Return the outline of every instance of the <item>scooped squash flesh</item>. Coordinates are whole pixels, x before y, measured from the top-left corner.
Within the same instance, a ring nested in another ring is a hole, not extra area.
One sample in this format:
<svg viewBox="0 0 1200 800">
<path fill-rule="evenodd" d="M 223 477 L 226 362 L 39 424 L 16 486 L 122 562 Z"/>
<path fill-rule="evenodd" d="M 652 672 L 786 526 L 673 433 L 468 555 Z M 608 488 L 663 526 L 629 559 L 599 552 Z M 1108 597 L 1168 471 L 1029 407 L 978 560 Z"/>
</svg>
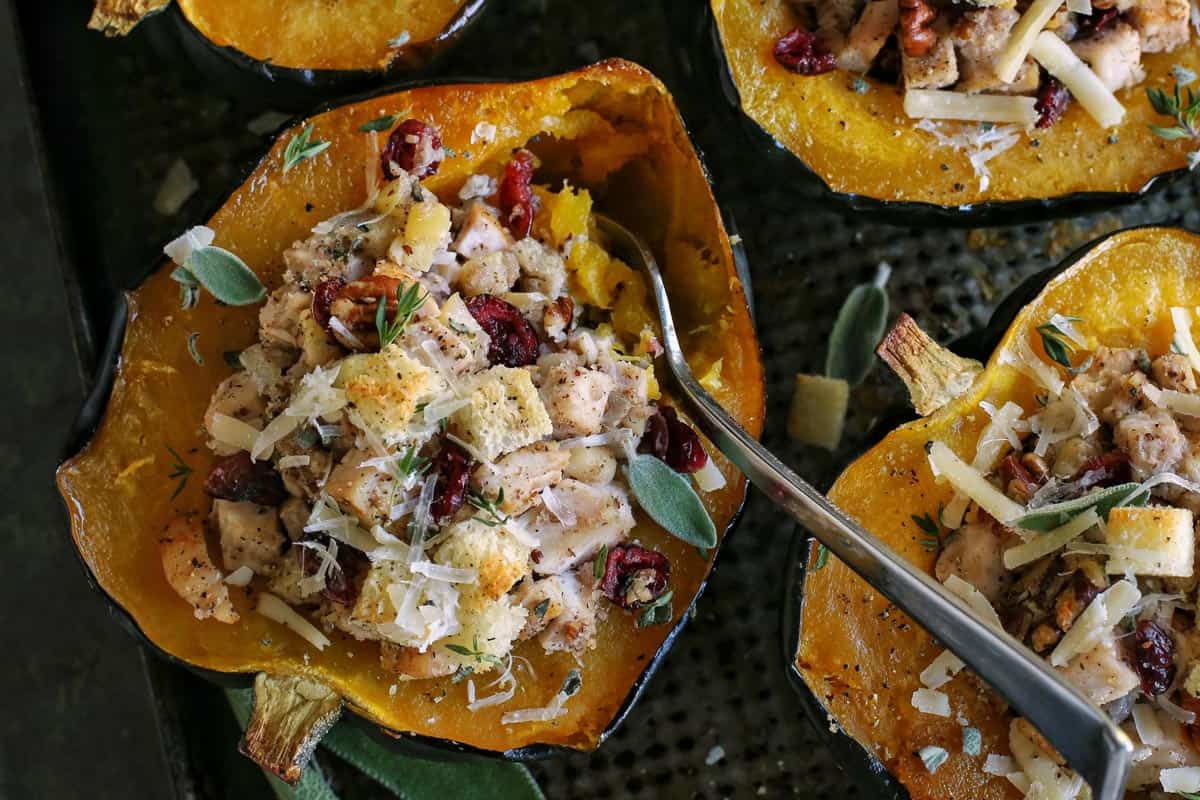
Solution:
<svg viewBox="0 0 1200 800">
<path fill-rule="evenodd" d="M 547 722 L 501 726 L 504 710 L 546 706 L 558 692 L 575 659 L 528 646 L 517 650 L 533 664 L 538 679 L 523 678 L 512 702 L 471 713 L 466 709 L 466 685 L 445 680 L 400 682 L 380 667 L 377 645 L 338 636 L 320 653 L 289 631 L 253 612 L 254 601 L 239 590 L 231 592 L 240 621 L 232 626 L 199 621 L 164 580 L 157 542 L 172 515 L 208 510 L 200 484 L 212 461 L 197 425 L 213 387 L 229 372 L 221 353 L 242 349 L 256 339 L 257 307 L 218 306 L 206 293 L 194 310 L 180 310 L 178 288 L 165 265 L 130 295 L 128 326 L 108 410 L 90 444 L 60 468 L 58 482 L 71 514 L 73 538 L 96 581 L 159 649 L 191 665 L 220 672 L 302 675 L 329 685 L 358 713 L 392 731 L 407 732 L 502 752 L 534 743 L 594 748 L 671 629 L 668 625 L 639 629 L 612 613 L 599 632 L 600 646 L 583 657 L 581 690 L 568 701 L 566 715 Z M 444 147 L 453 152 L 424 186 L 450 198 L 473 172 L 496 175 L 515 147 L 529 146 L 542 161 L 538 180 L 560 178 L 590 191 L 598 210 L 608 211 L 644 237 L 659 257 L 683 320 L 686 351 L 699 371 L 721 358 L 727 387 L 717 397 L 752 433 L 761 430 L 763 411 L 762 374 L 756 341 L 718 209 L 668 93 L 651 74 L 627 62 L 609 61 L 563 76 L 525 83 L 432 86 L 366 100 L 312 117 L 312 140 L 333 143 L 323 152 L 283 173 L 284 149 L 307 123 L 291 128 L 207 224 L 216 232 L 216 244 L 236 252 L 270 288 L 280 282 L 282 251 L 327 217 L 364 202 L 364 164 L 378 165 L 372 139 L 360 126 L 385 114 L 422 119 L 439 129 Z M 701 586 L 712 560 L 645 521 L 631 534 L 670 557 L 678 613 Z M 731 466 L 717 458 L 729 484 L 704 497 L 719 532 L 725 530 L 740 507 L 746 488 Z M 183 456 L 196 473 L 175 500 L 168 444 Z M 484 142 L 472 136 L 479 121 L 496 125 L 495 140 Z M 190 332 L 205 363 L 197 364 L 188 351 Z"/>
<path fill-rule="evenodd" d="M 1015 317 L 984 371 L 968 390 L 929 416 L 896 429 L 846 469 L 829 492 L 832 500 L 909 560 L 932 573 L 936 555 L 920 546 L 923 533 L 911 516 L 934 512 L 952 499 L 952 487 L 934 482 L 925 448 L 926 442 L 940 441 L 967 459 L 989 418 L 979 404 L 985 400 L 1000 408 L 1007 400 L 1032 409 L 1037 391 L 1030 380 L 999 359 L 1022 341 L 1036 341 L 1035 328 L 1056 313 L 1084 316 L 1094 337 L 1110 347 L 1134 347 L 1161 354 L 1169 349 L 1174 329 L 1168 308 L 1200 305 L 1200 237 L 1176 229 L 1150 228 L 1120 232 L 1100 242 L 1054 279 Z M 987 754 L 1008 755 L 1010 716 L 1003 703 L 974 678 L 962 676 L 939 690 L 948 693 L 952 714 L 946 719 L 920 713 L 911 703 L 912 693 L 922 686 L 918 676 L 942 651 L 941 645 L 832 557 L 822 569 L 809 568 L 805 583 L 800 643 L 795 662 L 805 681 L 837 722 L 902 782 L 915 800 L 950 797 L 1005 798 L 1021 796 L 1006 779 L 982 772 Z M 931 775 L 916 752 L 927 744 L 946 748 L 950 758 Z M 961 717 L 982 733 L 982 755 L 973 757 L 963 753 Z"/>
<path fill-rule="evenodd" d="M 902 109 L 903 95 L 898 87 L 867 77 L 865 93 L 855 91 L 855 74 L 840 70 L 809 77 L 793 74 L 774 61 L 773 43 L 795 26 L 795 19 L 784 0 L 711 0 L 711 9 L 729 69 L 739 94 L 743 113 L 801 161 L 834 192 L 887 202 L 914 202 L 947 207 L 1056 198 L 1083 193 L 1135 194 L 1158 176 L 1188 167 L 1187 154 L 1195 143 L 1163 140 L 1150 131 L 1149 124 L 1170 125 L 1171 121 L 1153 112 L 1144 87 L 1173 87 L 1172 66 L 1200 70 L 1200 48 L 1193 43 L 1172 53 L 1144 54 L 1142 61 L 1147 77 L 1142 84 L 1116 93 L 1127 114 L 1119 125 L 1103 130 L 1078 103 L 1072 103 L 1063 118 L 1050 129 L 1037 129 L 986 163 L 990 176 L 986 190 L 963 151 L 940 145 L 930 133 L 919 130 Z"/>
</svg>

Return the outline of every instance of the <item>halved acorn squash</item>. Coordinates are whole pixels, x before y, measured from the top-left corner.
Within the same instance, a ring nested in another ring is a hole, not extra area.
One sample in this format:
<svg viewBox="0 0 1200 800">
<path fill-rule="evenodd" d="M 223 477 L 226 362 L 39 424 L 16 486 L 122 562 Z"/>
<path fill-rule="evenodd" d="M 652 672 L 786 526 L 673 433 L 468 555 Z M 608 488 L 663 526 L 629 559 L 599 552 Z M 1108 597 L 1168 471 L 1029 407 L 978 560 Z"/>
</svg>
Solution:
<svg viewBox="0 0 1200 800">
<path fill-rule="evenodd" d="M 254 81 L 267 97 L 272 84 L 277 102 L 280 84 L 294 88 L 283 100 L 286 105 L 304 97 L 303 88 L 322 91 L 341 90 L 421 69 L 459 37 L 483 12 L 486 0 L 293 0 L 178 0 L 172 14 L 184 49 L 204 69 L 236 91 L 239 81 Z M 98 0 L 89 26 L 113 34 L 125 34 L 144 17 L 166 8 L 172 0 Z"/>
<path fill-rule="evenodd" d="M 925 534 L 912 517 L 935 511 L 953 495 L 953 489 L 934 480 L 926 453 L 926 442 L 937 440 L 969 459 L 989 416 L 978 405 L 984 400 L 1000 405 L 1012 400 L 1026 408 L 1035 407 L 1037 390 L 1027 377 L 1002 361 L 1006 353 L 1015 356 L 1018 342 L 1040 342 L 1036 328 L 1055 313 L 1085 317 L 1090 332 L 1104 345 L 1167 353 L 1174 333 L 1169 306 L 1200 306 L 1200 236 L 1174 228 L 1146 227 L 1120 231 L 1092 243 L 1054 269 L 1033 276 L 999 307 L 989 326 L 964 344 L 971 351 L 984 344 L 995 345 L 984 369 L 966 389 L 927 416 L 896 428 L 847 468 L 829 491 L 830 499 L 910 561 L 932 573 L 937 555 L 920 546 Z M 818 568 L 815 546 L 796 553 L 802 573 L 789 587 L 802 592 L 800 612 L 788 618 L 799 627 L 790 640 L 796 647 L 791 667 L 823 707 L 822 722 L 831 719 L 866 752 L 851 761 L 880 763 L 891 775 L 876 773 L 882 794 L 925 800 L 948 798 L 1016 798 L 1022 796 L 1006 778 L 983 772 L 984 755 L 1008 755 L 1011 715 L 1002 700 L 973 680 L 957 680 L 943 687 L 956 714 L 948 719 L 921 713 L 911 703 L 912 692 L 922 686 L 918 676 L 943 649 L 931 637 L 834 557 Z M 944 746 L 950 759 L 931 774 L 916 751 L 926 745 Z M 964 754 L 961 716 L 982 733 L 981 756 Z"/>
<path fill-rule="evenodd" d="M 502 726 L 503 706 L 467 711 L 465 684 L 446 679 L 400 682 L 380 668 L 377 645 L 334 634 L 334 645 L 319 653 L 285 628 L 253 612 L 253 602 L 234 590 L 241 621 L 233 626 L 199 621 L 165 581 L 156 545 L 169 518 L 180 513 L 205 513 L 209 504 L 196 478 L 174 499 L 169 444 L 202 476 L 213 462 L 198 425 L 212 389 L 229 371 L 220 355 L 255 342 L 258 308 L 221 306 L 206 294 L 194 310 L 181 310 L 178 290 L 165 263 L 128 297 L 128 320 L 107 403 L 90 442 L 58 469 L 57 481 L 69 511 L 74 541 L 94 582 L 160 652 L 214 677 L 267 673 L 276 686 L 299 676 L 327 686 L 355 713 L 403 743 L 527 758 L 564 748 L 593 749 L 611 732 L 643 689 L 703 587 L 713 561 L 642 518 L 632 535 L 670 557 L 678 623 L 638 629 L 620 612 L 602 622 L 598 647 L 585 653 L 581 666 L 568 653 L 547 654 L 534 645 L 517 648 L 533 665 L 537 679 L 523 682 L 518 707 L 543 707 L 558 693 L 568 672 L 580 666 L 583 684 L 558 720 Z M 281 280 L 281 252 L 323 219 L 364 202 L 364 164 L 379 159 L 360 126 L 383 115 L 419 118 L 437 127 L 449 157 L 423 185 L 445 198 L 455 196 L 468 175 L 497 172 L 517 147 L 529 147 L 542 162 L 535 181 L 587 187 L 599 208 L 639 233 L 657 254 L 675 299 L 687 351 L 697 373 L 721 376 L 711 387 L 724 406 L 752 433 L 761 431 L 764 411 L 763 379 L 758 346 L 719 209 L 669 93 L 649 72 L 627 61 L 607 61 L 572 73 L 525 83 L 441 85 L 411 89 L 337 107 L 292 126 L 207 224 L 216 232 L 216 243 L 234 250 L 270 288 Z M 745 482 L 726 461 L 716 458 L 729 483 L 704 498 L 721 536 L 732 526 L 745 497 Z M 313 141 L 331 141 L 330 148 L 283 174 L 285 147 L 311 123 Z M 495 125 L 495 141 L 472 141 L 477 122 Z M 278 730 L 254 733 L 262 739 L 286 738 L 287 713 Z M 95 425 L 108 390 L 102 388 L 87 419 Z M 189 354 L 189 334 L 196 334 L 203 365 Z M 305 710 L 319 726 L 322 702 Z M 279 692 L 260 693 L 259 703 L 269 703 Z"/>
<path fill-rule="evenodd" d="M 1000 223 L 1068 216 L 1134 201 L 1151 189 L 1188 172 L 1187 152 L 1195 148 L 1188 141 L 1165 141 L 1149 131 L 1149 124 L 1171 124 L 1151 108 L 1144 87 L 1172 87 L 1172 67 L 1200 70 L 1200 47 L 1194 42 L 1172 53 L 1144 54 L 1144 84 L 1116 93 L 1127 112 L 1120 126 L 1104 130 L 1075 102 L 1061 120 L 1050 129 L 1039 129 L 987 163 L 991 178 L 984 189 L 965 152 L 942 146 L 903 112 L 901 89 L 868 76 L 856 91 L 854 74 L 839 70 L 807 78 L 787 71 L 773 59 L 773 46 L 779 38 L 797 25 L 786 0 L 710 0 L 703 11 L 697 53 L 711 53 L 721 92 L 748 129 L 760 156 L 789 164 L 792 173 L 818 179 L 836 197 L 851 208 L 872 211 L 900 223 L 936 220 L 965 224 Z"/>
</svg>

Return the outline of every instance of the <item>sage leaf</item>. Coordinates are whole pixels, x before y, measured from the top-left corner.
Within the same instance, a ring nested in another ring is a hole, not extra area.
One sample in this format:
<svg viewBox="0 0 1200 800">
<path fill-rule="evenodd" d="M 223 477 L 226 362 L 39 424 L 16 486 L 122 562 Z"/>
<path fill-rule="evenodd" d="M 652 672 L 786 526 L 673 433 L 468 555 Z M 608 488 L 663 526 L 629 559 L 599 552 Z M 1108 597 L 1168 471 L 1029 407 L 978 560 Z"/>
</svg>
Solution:
<svg viewBox="0 0 1200 800">
<path fill-rule="evenodd" d="M 640 506 L 653 520 L 677 538 L 698 547 L 710 549 L 717 545 L 717 536 L 715 526 L 688 479 L 652 455 L 640 453 L 631 460 L 627 469 L 627 479 L 634 496 Z"/>
<path fill-rule="evenodd" d="M 237 306 L 249 305 L 260 301 L 266 297 L 266 289 L 252 270 L 234 254 L 219 247 L 211 246 L 194 250 L 187 260 L 186 269 L 194 278 L 218 300 L 228 305 Z"/>
<path fill-rule="evenodd" d="M 1134 483 L 1125 483 L 1092 491 L 1080 497 L 1039 507 L 1016 519 L 1011 524 L 1016 527 L 1039 532 L 1047 532 L 1063 525 L 1079 514 L 1094 508 L 1098 515 L 1107 520 L 1109 511 L 1118 506 L 1144 506 L 1149 500 L 1149 491 L 1136 492 L 1140 484 Z"/>
<path fill-rule="evenodd" d="M 852 290 L 839 311 L 829 339 L 825 369 L 826 377 L 845 380 L 852 388 L 861 384 L 876 362 L 875 350 L 884 335 L 888 313 L 888 298 L 884 288 L 890 269 L 881 264 L 879 274 L 874 282 L 857 286 Z"/>
</svg>

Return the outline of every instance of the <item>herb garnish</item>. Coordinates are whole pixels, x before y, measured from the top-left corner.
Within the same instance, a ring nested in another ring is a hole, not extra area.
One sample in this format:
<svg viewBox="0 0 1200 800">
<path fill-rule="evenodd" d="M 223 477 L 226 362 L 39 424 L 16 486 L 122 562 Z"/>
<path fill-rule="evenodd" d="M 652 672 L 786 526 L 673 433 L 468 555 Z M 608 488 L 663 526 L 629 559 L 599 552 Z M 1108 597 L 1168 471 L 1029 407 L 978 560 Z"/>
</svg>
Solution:
<svg viewBox="0 0 1200 800">
<path fill-rule="evenodd" d="M 548 611 L 550 602 L 549 597 L 539 602 L 534 609 L 534 615 L 539 619 L 543 619 Z"/>
<path fill-rule="evenodd" d="M 177 268 L 170 275 L 171 279 L 181 284 L 181 305 L 185 310 L 194 307 L 198 299 L 198 291 L 201 286 L 206 289 L 220 302 L 233 306 L 242 306 L 257 303 L 266 296 L 266 289 L 253 271 L 236 255 L 220 247 L 208 246 L 193 250 L 186 260 L 186 264 Z"/>
<path fill-rule="evenodd" d="M 406 452 L 395 461 L 397 477 L 402 481 L 406 478 L 424 474 L 430 466 L 430 458 L 418 455 L 416 446 L 410 446 Z"/>
<path fill-rule="evenodd" d="M 688 479 L 651 454 L 637 454 L 630 461 L 626 470 L 627 482 L 638 504 L 652 519 L 670 533 L 685 542 L 706 550 L 717 546 L 717 536 L 714 524 Z"/>
<path fill-rule="evenodd" d="M 826 377 L 845 380 L 851 387 L 859 385 L 866 377 L 876 362 L 875 350 L 884 334 L 888 313 L 888 298 L 884 288 L 892 270 L 886 263 L 881 263 L 873 282 L 857 285 L 847 297 L 839 311 L 829 338 L 825 368 Z"/>
<path fill-rule="evenodd" d="M 364 132 L 380 132 L 390 130 L 395 124 L 400 115 L 383 115 L 367 122 L 359 126 L 359 131 Z"/>
<path fill-rule="evenodd" d="M 823 543 L 819 543 L 817 549 L 814 567 L 814 569 L 819 570 L 826 566 L 830 553 L 827 547 Z"/>
<path fill-rule="evenodd" d="M 474 671 L 473 667 L 468 665 L 464 665 L 459 667 L 453 675 L 451 679 L 451 684 L 457 684 L 472 675 Z"/>
<path fill-rule="evenodd" d="M 476 516 L 472 519 L 490 527 L 495 527 L 509 522 L 509 517 L 501 512 L 500 508 L 504 502 L 504 492 L 502 487 L 494 500 L 481 493 L 468 489 L 467 500 L 470 505 L 483 513 Z"/>
<path fill-rule="evenodd" d="M 1043 347 L 1048 357 L 1065 368 L 1070 374 L 1075 375 L 1082 373 L 1090 367 L 1092 360 L 1090 356 L 1077 367 L 1073 366 L 1071 358 L 1076 351 L 1076 346 L 1062 329 L 1052 322 L 1047 322 L 1037 326 L 1037 331 L 1041 336 Z M 1063 317 L 1063 321 L 1070 322 L 1082 321 L 1077 317 Z"/>
<path fill-rule="evenodd" d="M 1173 118 L 1176 124 L 1168 127 L 1155 125 L 1148 126 L 1154 134 L 1168 141 L 1184 139 L 1200 140 L 1200 131 L 1196 126 L 1197 117 L 1200 113 L 1200 101 L 1190 87 L 1182 92 L 1178 74 L 1177 81 L 1171 93 L 1155 87 L 1148 87 L 1146 91 L 1150 104 L 1158 114 Z M 1200 151 L 1195 151 L 1187 155 L 1190 170 L 1194 169 L 1200 162 Z"/>
<path fill-rule="evenodd" d="M 376 326 L 380 342 L 380 351 L 390 346 L 403 332 L 407 324 L 415 313 L 428 299 L 428 293 L 422 293 L 419 284 L 414 283 L 402 290 L 403 285 L 398 285 L 396 289 L 397 311 L 391 322 L 387 321 L 387 306 L 385 297 L 381 296 L 378 301 L 376 316 Z"/>
<path fill-rule="evenodd" d="M 473 640 L 472 647 L 468 648 L 462 645 L 456 644 L 449 644 L 445 645 L 447 649 L 457 654 L 465 657 L 472 658 L 478 663 L 487 662 L 499 667 L 505 665 L 502 659 L 492 654 L 480 650 L 478 643 L 478 635 L 474 635 Z"/>
<path fill-rule="evenodd" d="M 861 76 L 856 76 L 851 83 L 851 87 L 857 94 L 862 95 L 867 94 L 870 88 L 870 84 Z"/>
<path fill-rule="evenodd" d="M 921 515 L 911 515 L 911 519 L 926 534 L 918 541 L 922 548 L 929 552 L 936 552 L 953 538 L 954 533 L 944 536 L 941 522 L 944 506 L 940 505 L 936 517 L 928 513 Z"/>
<path fill-rule="evenodd" d="M 673 596 L 673 590 L 669 590 L 643 608 L 636 621 L 636 627 L 643 628 L 670 622 L 673 617 L 673 609 L 671 603 Z"/>
<path fill-rule="evenodd" d="M 173 501 L 180 495 L 186 486 L 190 476 L 195 470 L 185 463 L 182 457 L 172 446 L 166 444 L 166 448 L 170 453 L 174 460 L 169 478 L 177 481 L 176 487 L 170 498 Z"/>
<path fill-rule="evenodd" d="M 310 141 L 313 131 L 313 124 L 309 123 L 302 131 L 290 140 L 284 152 L 284 162 L 283 171 L 285 175 L 294 167 L 306 160 L 314 157 L 330 147 L 332 142 L 326 141 Z"/>
<path fill-rule="evenodd" d="M 597 553 L 593 561 L 593 576 L 596 581 L 600 581 L 603 577 L 605 573 L 609 550 L 608 545 L 603 545 Z"/>
<path fill-rule="evenodd" d="M 204 365 L 204 360 L 198 349 L 197 342 L 198 344 L 199 332 L 191 332 L 187 338 L 187 345 L 189 353 L 197 365 Z"/>
<path fill-rule="evenodd" d="M 244 368 L 240 361 L 241 351 L 230 350 L 223 352 L 223 360 L 225 361 L 226 365 L 236 371 L 240 371 Z"/>
</svg>

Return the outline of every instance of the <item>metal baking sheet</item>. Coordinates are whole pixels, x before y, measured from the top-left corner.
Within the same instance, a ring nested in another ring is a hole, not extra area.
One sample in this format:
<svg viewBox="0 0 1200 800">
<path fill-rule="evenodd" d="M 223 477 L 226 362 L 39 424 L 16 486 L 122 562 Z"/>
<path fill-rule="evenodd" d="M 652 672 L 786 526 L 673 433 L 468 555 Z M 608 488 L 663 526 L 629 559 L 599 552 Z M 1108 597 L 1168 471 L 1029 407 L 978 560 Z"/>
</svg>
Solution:
<svg viewBox="0 0 1200 800">
<path fill-rule="evenodd" d="M 811 482 L 826 486 L 865 441 L 874 421 L 902 400 L 900 384 L 879 369 L 854 393 L 846 440 L 835 454 L 790 443 L 783 431 L 793 375 L 821 369 L 833 316 L 850 287 L 872 277 L 881 260 L 893 267 L 889 290 L 893 312 L 904 308 L 939 339 L 950 340 L 982 323 L 1006 290 L 1095 236 L 1126 225 L 1153 222 L 1200 226 L 1196 179 L 1182 181 L 1136 206 L 1072 220 L 1000 229 L 958 230 L 893 227 L 833 212 L 815 184 L 782 183 L 761 165 L 725 109 L 691 70 L 705 61 L 677 51 L 680 31 L 660 5 L 634 0 L 582 3 L 565 0 L 497 0 L 481 24 L 441 68 L 446 73 L 512 77 L 554 73 L 608 56 L 626 56 L 656 71 L 674 91 L 711 169 L 722 204 L 736 218 L 750 258 L 769 393 L 766 442 Z M 127 40 L 109 40 L 85 30 L 88 0 L 15 4 L 65 254 L 63 268 L 77 318 L 78 351 L 85 372 L 93 366 L 116 291 L 132 284 L 155 258 L 161 245 L 216 204 L 268 140 L 246 126 L 272 106 L 228 99 L 164 46 L 152 20 Z M 757 494 L 722 557 L 697 614 L 625 726 L 597 752 L 532 765 L 549 798 L 858 797 L 857 789 L 824 749 L 786 681 L 779 623 L 785 558 L 794 529 Z M 221 713 L 217 691 L 181 671 L 157 663 L 149 669 L 163 720 L 163 733 L 181 797 L 251 796 L 268 791 L 235 753 L 232 719 Z M 185 159 L 201 187 L 176 216 L 164 217 L 152 210 L 153 196 L 172 161 Z M 370 782 L 322 759 L 346 798 L 383 796 Z"/>
</svg>

